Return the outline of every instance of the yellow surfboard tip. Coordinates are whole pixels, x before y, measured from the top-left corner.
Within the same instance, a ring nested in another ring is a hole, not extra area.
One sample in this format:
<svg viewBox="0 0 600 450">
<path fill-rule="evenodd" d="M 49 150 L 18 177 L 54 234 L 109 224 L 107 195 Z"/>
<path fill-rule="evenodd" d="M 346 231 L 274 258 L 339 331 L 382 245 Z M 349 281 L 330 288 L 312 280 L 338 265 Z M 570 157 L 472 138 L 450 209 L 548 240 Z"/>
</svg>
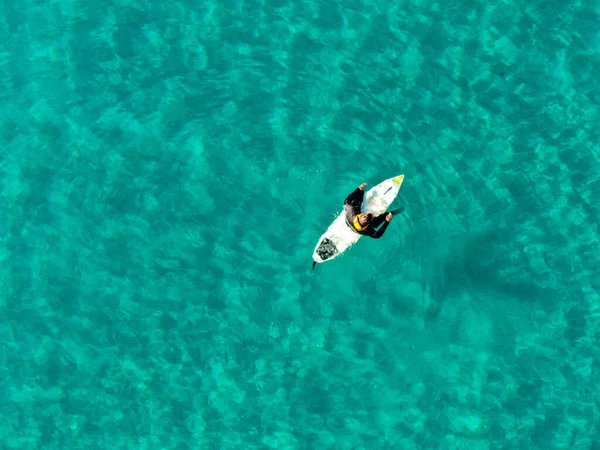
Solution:
<svg viewBox="0 0 600 450">
<path fill-rule="evenodd" d="M 397 183 L 398 184 L 402 184 L 404 177 L 404 175 L 403 174 L 393 178 L 393 182 Z"/>
</svg>

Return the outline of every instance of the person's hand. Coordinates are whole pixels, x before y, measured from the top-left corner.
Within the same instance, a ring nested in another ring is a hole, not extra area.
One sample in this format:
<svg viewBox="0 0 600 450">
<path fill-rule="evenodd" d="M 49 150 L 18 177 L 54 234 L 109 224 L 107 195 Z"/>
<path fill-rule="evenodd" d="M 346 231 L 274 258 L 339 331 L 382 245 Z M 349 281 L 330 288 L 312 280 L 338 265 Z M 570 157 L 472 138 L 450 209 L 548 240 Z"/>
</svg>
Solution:
<svg viewBox="0 0 600 450">
<path fill-rule="evenodd" d="M 386 216 L 386 221 L 389 222 L 392 220 L 394 214 L 390 212 Z"/>
<path fill-rule="evenodd" d="M 364 187 L 368 184 L 366 183 L 362 183 L 359 187 L 360 190 L 364 190 Z"/>
</svg>

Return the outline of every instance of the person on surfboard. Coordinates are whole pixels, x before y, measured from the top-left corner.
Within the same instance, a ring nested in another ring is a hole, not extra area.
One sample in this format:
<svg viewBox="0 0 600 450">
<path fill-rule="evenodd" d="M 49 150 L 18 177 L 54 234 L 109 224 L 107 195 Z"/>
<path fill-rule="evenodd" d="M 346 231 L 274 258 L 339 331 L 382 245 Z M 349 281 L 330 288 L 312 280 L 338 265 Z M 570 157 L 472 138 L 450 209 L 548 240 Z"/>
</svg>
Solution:
<svg viewBox="0 0 600 450">
<path fill-rule="evenodd" d="M 382 237 L 394 215 L 403 211 L 404 207 L 391 211 L 387 211 L 382 214 L 376 216 L 371 212 L 361 213 L 361 208 L 364 198 L 364 188 L 368 183 L 363 183 L 358 187 L 344 200 L 344 213 L 346 225 L 353 231 L 361 235 L 377 239 Z M 326 246 L 323 250 L 326 259 L 337 251 L 334 244 L 328 239 L 324 239 L 319 247 Z M 318 261 L 315 260 L 312 265 L 313 271 Z M 324 255 L 319 255 L 322 259 Z M 398 182 L 401 183 L 402 179 Z"/>
<path fill-rule="evenodd" d="M 364 188 L 368 183 L 363 183 L 358 187 L 344 200 L 344 207 L 346 215 L 346 224 L 356 233 L 376 239 L 380 238 L 385 232 L 394 215 L 402 211 L 401 209 L 386 212 L 377 216 L 370 212 L 361 213 L 361 208 L 364 197 Z"/>
</svg>

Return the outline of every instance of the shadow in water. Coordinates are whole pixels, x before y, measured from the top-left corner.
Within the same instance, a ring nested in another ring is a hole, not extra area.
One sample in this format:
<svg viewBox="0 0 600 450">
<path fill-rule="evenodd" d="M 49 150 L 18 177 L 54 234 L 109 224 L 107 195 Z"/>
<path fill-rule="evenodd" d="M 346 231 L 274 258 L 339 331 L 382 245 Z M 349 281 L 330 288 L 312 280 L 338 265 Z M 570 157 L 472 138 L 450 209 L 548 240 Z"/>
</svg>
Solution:
<svg viewBox="0 0 600 450">
<path fill-rule="evenodd" d="M 478 290 L 507 297 L 511 297 L 524 302 L 538 302 L 544 308 L 548 307 L 552 308 L 551 303 L 557 299 L 558 294 L 556 290 L 547 286 L 547 280 L 536 274 L 532 268 L 529 259 L 514 235 L 508 230 L 499 230 L 489 231 L 471 236 L 460 250 L 452 252 L 452 256 L 445 261 L 443 269 L 444 280 L 446 288 L 450 290 L 463 289 L 465 285 L 469 285 Z"/>
</svg>

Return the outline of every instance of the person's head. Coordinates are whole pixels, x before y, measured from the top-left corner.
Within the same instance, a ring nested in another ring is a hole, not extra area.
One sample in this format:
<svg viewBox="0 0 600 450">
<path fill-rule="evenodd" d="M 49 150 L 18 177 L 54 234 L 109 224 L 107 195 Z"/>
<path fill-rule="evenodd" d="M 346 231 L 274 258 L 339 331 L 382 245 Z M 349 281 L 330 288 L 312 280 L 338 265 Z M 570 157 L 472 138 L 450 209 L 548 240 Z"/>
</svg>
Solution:
<svg viewBox="0 0 600 450">
<path fill-rule="evenodd" d="M 358 219 L 359 224 L 364 227 L 371 223 L 371 222 L 373 218 L 373 214 L 370 212 L 366 212 L 368 213 L 361 214 Z"/>
</svg>

